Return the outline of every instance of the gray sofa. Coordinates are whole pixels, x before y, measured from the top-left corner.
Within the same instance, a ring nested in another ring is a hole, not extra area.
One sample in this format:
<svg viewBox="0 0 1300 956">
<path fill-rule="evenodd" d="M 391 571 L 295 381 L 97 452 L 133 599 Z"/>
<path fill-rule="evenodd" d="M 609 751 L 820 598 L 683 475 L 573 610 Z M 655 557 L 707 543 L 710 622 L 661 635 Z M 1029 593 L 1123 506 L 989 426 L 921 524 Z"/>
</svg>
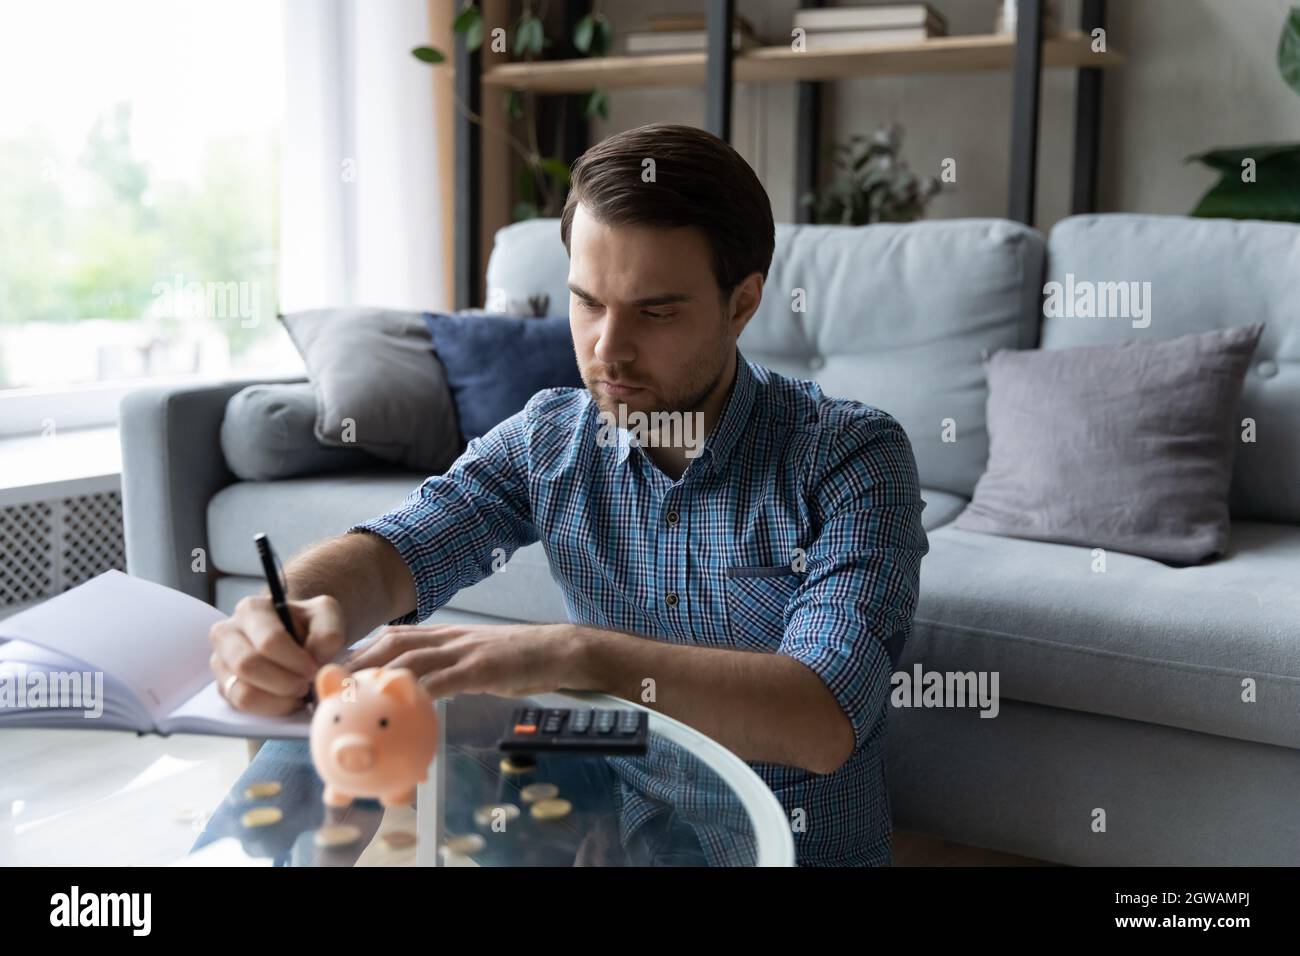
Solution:
<svg viewBox="0 0 1300 956">
<path fill-rule="evenodd" d="M 911 435 L 927 505 L 923 519 L 930 536 L 915 629 L 900 669 L 999 672 L 1001 703 L 996 719 L 980 718 L 976 709 L 893 709 L 890 714 L 890 800 L 896 826 L 955 841 L 1070 864 L 1295 864 L 1300 857 L 1300 438 L 1300 227 L 1111 214 L 1066 219 L 1049 236 L 1000 220 L 964 220 L 859 228 L 778 225 L 777 248 L 762 306 L 740 342 L 747 358 L 892 413 Z M 982 358 L 1000 348 L 1050 348 L 1176 335 L 1261 320 L 1267 323 L 1242 399 L 1242 416 L 1256 419 L 1259 441 L 1239 447 L 1231 501 L 1234 520 L 1230 555 L 1212 564 L 1184 569 L 1112 552 L 1105 573 L 1093 573 L 1091 549 L 962 532 L 949 525 L 971 494 L 988 456 Z M 247 382 L 151 390 L 131 394 L 121 408 L 128 570 L 230 609 L 241 596 L 260 588 L 251 535 L 266 530 L 286 555 L 394 505 L 425 476 L 383 468 L 265 483 L 236 482 L 223 461 L 217 437 L 227 399 Z M 517 552 L 506 570 L 458 593 L 433 619 L 563 621 L 566 611 L 539 544 Z M 547 293 L 555 315 L 567 304 L 567 262 L 555 219 L 516 224 L 498 233 L 487 282 L 512 300 Z M 1151 281 L 1152 322 L 1142 329 L 1123 319 L 1040 318 L 1043 285 L 1069 274 L 1079 279 Z M 1255 701 L 1242 700 L 1245 680 L 1255 681 Z"/>
</svg>

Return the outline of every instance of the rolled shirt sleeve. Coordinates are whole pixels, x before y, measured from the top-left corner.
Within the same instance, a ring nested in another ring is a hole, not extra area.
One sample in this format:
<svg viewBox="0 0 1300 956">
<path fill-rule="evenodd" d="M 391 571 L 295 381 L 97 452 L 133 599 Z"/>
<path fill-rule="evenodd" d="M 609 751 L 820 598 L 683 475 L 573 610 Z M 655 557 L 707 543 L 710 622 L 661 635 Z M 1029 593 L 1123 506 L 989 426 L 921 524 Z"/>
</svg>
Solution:
<svg viewBox="0 0 1300 956">
<path fill-rule="evenodd" d="M 867 416 L 846 410 L 840 421 L 830 421 L 808 473 L 808 499 L 821 529 L 806 553 L 805 578 L 787 605 L 783 637 L 778 652 L 800 660 L 822 679 L 853 726 L 855 753 L 872 733 L 888 700 L 890 672 L 910 632 L 918 597 L 921 560 L 930 547 L 921 522 L 922 502 L 914 456 L 906 433 L 893 418 L 875 409 Z"/>
<path fill-rule="evenodd" d="M 527 459 L 528 421 L 534 407 L 532 399 L 526 407 L 485 434 L 470 441 L 466 449 L 445 474 L 428 478 L 392 510 L 350 528 L 348 533 L 373 533 L 392 543 L 411 571 L 417 595 L 417 608 L 389 624 L 412 624 L 425 620 L 460 590 L 483 579 L 519 548 L 539 540 L 531 517 Z"/>
</svg>

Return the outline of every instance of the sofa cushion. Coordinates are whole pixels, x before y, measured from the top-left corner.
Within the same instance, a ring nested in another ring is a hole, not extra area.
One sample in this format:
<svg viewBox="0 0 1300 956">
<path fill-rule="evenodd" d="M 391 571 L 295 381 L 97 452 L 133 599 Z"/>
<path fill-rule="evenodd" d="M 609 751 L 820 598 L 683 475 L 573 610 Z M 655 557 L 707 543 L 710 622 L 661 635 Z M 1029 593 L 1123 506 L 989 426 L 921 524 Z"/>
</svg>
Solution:
<svg viewBox="0 0 1300 956">
<path fill-rule="evenodd" d="M 1228 497 L 1238 433 L 1235 423 L 1243 381 L 1262 328 L 1257 324 L 1182 336 L 1171 340 L 1046 350 L 1000 351 L 988 361 L 990 460 L 969 507 L 955 520 L 965 530 L 1117 550 L 1186 565 L 1220 555 L 1228 544 L 1229 524 Z"/>
<path fill-rule="evenodd" d="M 223 573 L 261 576 L 262 570 L 252 537 L 259 532 L 267 533 L 281 562 L 287 562 L 304 548 L 329 536 L 345 533 L 350 526 L 393 508 L 427 477 L 424 473 L 400 471 L 380 465 L 373 470 L 287 479 L 273 482 L 240 482 L 225 487 L 209 500 L 207 514 L 210 566 Z"/>
<path fill-rule="evenodd" d="M 420 313 L 372 308 L 337 308 L 300 311 L 279 316 L 306 365 L 317 398 L 316 438 L 325 445 L 359 447 L 384 461 L 428 474 L 442 473 L 463 450 L 456 424 L 454 409 L 443 368 L 431 352 L 428 332 Z"/>
<path fill-rule="evenodd" d="M 1027 348 L 1036 345 L 1044 244 L 1040 233 L 1010 221 L 973 219 L 864 226 L 777 224 L 775 253 L 760 306 L 739 340 L 746 358 L 780 373 L 817 381 L 829 395 L 863 401 L 890 413 L 903 425 L 911 440 L 922 485 L 969 497 L 986 463 L 984 356 L 1002 348 Z M 500 229 L 487 269 L 488 300 L 511 301 L 549 295 L 552 315 L 568 314 L 567 259 L 556 219 L 537 219 Z"/>
<path fill-rule="evenodd" d="M 471 312 L 455 313 L 427 312 L 424 319 L 454 403 L 459 433 L 466 443 L 481 436 L 523 408 L 536 392 L 553 387 L 583 388 L 567 318 L 520 317 Z"/>
<path fill-rule="evenodd" d="M 266 481 L 306 474 L 318 474 L 369 467 L 378 461 L 357 446 L 332 447 L 321 443 L 314 434 L 317 409 L 315 389 L 309 382 L 250 385 L 232 396 L 227 404 L 220 431 L 220 443 L 227 467 L 241 480 Z"/>
<path fill-rule="evenodd" d="M 968 502 L 966 498 L 945 492 L 922 487 L 920 492 L 924 505 L 922 516 L 922 526 L 927 532 L 950 522 L 965 508 Z"/>
<path fill-rule="evenodd" d="M 1042 348 L 1053 348 L 1166 338 L 1258 322 L 1266 325 L 1244 385 L 1239 420 L 1252 419 L 1256 441 L 1239 443 L 1229 507 L 1234 518 L 1300 523 L 1300 310 L 1300 227 L 1293 224 L 1126 214 L 1071 217 L 1055 225 L 1048 242 L 1047 281 L 1061 284 L 1149 282 L 1149 315 L 1135 318 L 1066 315 L 1051 315 L 1043 321 Z"/>
<path fill-rule="evenodd" d="M 948 525 L 929 534 L 931 549 L 921 568 L 920 598 L 913 632 L 899 666 L 910 671 L 918 661 L 926 671 L 998 671 L 1001 697 L 1296 748 L 1300 746 L 1300 645 L 1295 624 L 1300 618 L 1300 527 L 1239 521 L 1233 525 L 1228 557 L 1214 564 L 1176 568 L 1148 559 L 1114 552 L 1105 555 L 1104 572 L 1090 549 L 978 534 Z M 1254 680 L 1254 703 L 1243 702 L 1246 679 Z"/>
</svg>

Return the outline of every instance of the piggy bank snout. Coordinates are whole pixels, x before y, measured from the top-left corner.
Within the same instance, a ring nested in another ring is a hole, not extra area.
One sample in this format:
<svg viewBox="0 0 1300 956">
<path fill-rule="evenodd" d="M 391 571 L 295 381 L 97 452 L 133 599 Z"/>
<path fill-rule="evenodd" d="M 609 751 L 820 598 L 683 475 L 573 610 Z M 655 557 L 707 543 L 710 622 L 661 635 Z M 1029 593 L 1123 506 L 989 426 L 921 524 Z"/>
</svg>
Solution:
<svg viewBox="0 0 1300 956">
<path fill-rule="evenodd" d="M 374 747 L 371 741 L 363 735 L 353 733 L 341 736 L 332 743 L 330 752 L 335 764 L 345 771 L 353 773 L 362 772 L 370 769 L 375 761 Z"/>
</svg>

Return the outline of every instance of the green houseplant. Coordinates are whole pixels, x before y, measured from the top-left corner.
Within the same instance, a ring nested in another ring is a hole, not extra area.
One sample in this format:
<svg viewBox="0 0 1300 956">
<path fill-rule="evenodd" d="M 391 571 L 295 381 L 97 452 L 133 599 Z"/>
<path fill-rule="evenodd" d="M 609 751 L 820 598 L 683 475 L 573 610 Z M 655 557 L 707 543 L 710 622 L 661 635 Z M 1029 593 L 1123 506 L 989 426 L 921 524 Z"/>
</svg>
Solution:
<svg viewBox="0 0 1300 956">
<path fill-rule="evenodd" d="M 1188 157 L 1188 161 L 1200 162 L 1222 174 L 1221 178 L 1201 199 L 1192 212 L 1192 216 L 1300 222 L 1300 143 L 1282 143 L 1216 149 Z M 1277 62 L 1283 81 L 1300 95 L 1300 5 L 1290 10 L 1283 25 L 1277 51 Z"/>
<path fill-rule="evenodd" d="M 514 221 L 558 214 L 569 182 L 569 166 L 561 157 L 541 155 L 535 122 L 525 123 L 527 142 L 522 142 L 504 129 L 490 126 L 457 97 L 456 107 L 472 121 L 501 135 L 522 160 L 517 186 L 517 200 L 512 211 Z M 546 0 L 535 5 L 531 0 L 526 0 L 520 17 L 506 33 L 514 32 L 504 47 L 525 62 L 539 58 L 552 42 L 545 34 Z M 611 49 L 613 37 L 611 24 L 596 2 L 592 11 L 577 22 L 572 40 L 575 48 L 585 56 L 603 56 Z M 471 52 L 479 49 L 488 37 L 481 10 L 473 0 L 467 0 L 457 13 L 453 23 L 453 32 L 464 35 L 467 47 Z M 509 90 L 503 99 L 502 108 L 506 119 L 517 120 L 535 116 L 535 94 L 530 91 Z M 608 101 L 604 90 L 596 89 L 585 94 L 583 104 L 585 118 L 608 117 Z M 446 62 L 447 54 L 433 47 L 419 46 L 410 51 L 414 57 L 424 63 L 435 65 Z"/>
<path fill-rule="evenodd" d="M 877 129 L 870 137 L 860 134 L 852 136 L 844 144 L 833 144 L 825 150 L 826 158 L 833 160 L 838 173 L 829 184 L 802 196 L 802 204 L 812 207 L 814 221 L 818 223 L 861 225 L 879 222 L 907 222 L 923 217 L 927 203 L 940 191 L 940 183 L 935 177 L 919 177 L 898 157 L 903 130 L 895 124 Z"/>
</svg>

